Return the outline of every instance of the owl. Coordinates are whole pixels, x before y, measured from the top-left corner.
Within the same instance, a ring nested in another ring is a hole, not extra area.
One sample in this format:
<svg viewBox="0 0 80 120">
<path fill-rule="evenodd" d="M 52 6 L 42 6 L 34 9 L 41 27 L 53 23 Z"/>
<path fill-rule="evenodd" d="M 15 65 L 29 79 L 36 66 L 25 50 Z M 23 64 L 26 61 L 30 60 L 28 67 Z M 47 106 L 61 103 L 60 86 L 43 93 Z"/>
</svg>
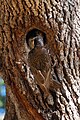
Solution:
<svg viewBox="0 0 80 120">
<path fill-rule="evenodd" d="M 51 69 L 51 58 L 49 52 L 49 51 L 46 46 L 44 42 L 44 39 L 42 35 L 41 34 L 37 34 L 37 35 L 31 38 L 30 37 L 28 43 L 31 50 L 30 51 L 28 55 L 28 61 L 30 69 L 33 75 L 38 86 L 40 87 L 44 94 L 44 98 L 47 98 L 45 97 L 49 96 L 49 91 L 50 89 L 54 89 L 60 87 L 60 85 L 56 80 L 52 80 Z"/>
</svg>

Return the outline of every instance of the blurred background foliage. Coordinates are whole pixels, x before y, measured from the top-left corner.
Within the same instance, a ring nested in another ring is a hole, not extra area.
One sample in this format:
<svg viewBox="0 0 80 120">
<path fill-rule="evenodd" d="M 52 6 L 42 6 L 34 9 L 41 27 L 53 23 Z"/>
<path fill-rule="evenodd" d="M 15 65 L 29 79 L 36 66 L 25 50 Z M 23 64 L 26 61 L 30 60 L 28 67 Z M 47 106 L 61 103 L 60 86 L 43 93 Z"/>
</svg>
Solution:
<svg viewBox="0 0 80 120">
<path fill-rule="evenodd" d="M 6 92 L 4 82 L 0 77 L 0 108 L 5 108 L 5 102 Z"/>
<path fill-rule="evenodd" d="M 6 97 L 6 88 L 3 80 L 0 76 L 0 115 L 4 113 L 5 113 L 5 109 Z"/>
</svg>

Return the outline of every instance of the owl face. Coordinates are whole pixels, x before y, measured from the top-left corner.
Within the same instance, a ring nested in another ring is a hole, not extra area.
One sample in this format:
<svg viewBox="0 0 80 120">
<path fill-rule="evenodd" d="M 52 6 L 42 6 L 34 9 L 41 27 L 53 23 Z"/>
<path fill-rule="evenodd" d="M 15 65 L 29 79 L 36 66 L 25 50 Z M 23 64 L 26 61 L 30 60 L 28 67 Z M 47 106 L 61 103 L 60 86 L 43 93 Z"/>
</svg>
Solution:
<svg viewBox="0 0 80 120">
<path fill-rule="evenodd" d="M 33 49 L 38 46 L 39 47 L 45 46 L 44 45 L 44 41 L 42 36 L 38 35 L 38 36 L 31 38 L 30 38 L 28 42 L 30 43 L 28 43 L 31 50 L 32 49 Z"/>
<path fill-rule="evenodd" d="M 46 41 L 46 37 L 45 33 L 44 33 L 41 31 L 37 29 L 32 29 L 34 30 L 29 31 L 26 37 L 26 41 L 28 46 L 30 49 L 31 50 L 35 48 L 36 47 L 41 47 L 45 45 Z"/>
</svg>

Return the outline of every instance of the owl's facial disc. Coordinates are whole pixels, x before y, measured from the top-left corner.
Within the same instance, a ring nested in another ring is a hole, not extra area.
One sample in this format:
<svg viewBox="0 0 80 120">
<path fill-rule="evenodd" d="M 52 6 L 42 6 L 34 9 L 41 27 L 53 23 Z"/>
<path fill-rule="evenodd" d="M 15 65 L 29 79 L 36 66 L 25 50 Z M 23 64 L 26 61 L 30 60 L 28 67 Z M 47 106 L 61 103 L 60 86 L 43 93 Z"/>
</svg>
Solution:
<svg viewBox="0 0 80 120">
<path fill-rule="evenodd" d="M 36 36 L 34 41 L 35 47 L 39 46 L 40 47 L 44 46 L 44 41 L 42 36 Z"/>
<path fill-rule="evenodd" d="M 40 47 L 44 46 L 44 41 L 42 36 L 35 36 L 37 37 L 30 38 L 29 41 L 29 45 L 30 49 L 32 49 L 38 46 L 39 47 Z"/>
</svg>

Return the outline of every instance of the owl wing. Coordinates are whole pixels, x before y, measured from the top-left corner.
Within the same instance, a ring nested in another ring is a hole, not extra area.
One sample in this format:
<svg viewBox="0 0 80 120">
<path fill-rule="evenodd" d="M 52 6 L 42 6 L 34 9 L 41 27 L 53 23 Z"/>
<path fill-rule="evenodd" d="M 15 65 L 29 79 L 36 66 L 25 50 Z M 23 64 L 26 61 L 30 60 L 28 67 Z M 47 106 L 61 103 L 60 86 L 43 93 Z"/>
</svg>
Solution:
<svg viewBox="0 0 80 120">
<path fill-rule="evenodd" d="M 31 67 L 31 71 L 34 77 L 38 84 L 44 84 L 45 79 L 41 72 L 42 71 L 40 71 L 33 67 Z"/>
</svg>

